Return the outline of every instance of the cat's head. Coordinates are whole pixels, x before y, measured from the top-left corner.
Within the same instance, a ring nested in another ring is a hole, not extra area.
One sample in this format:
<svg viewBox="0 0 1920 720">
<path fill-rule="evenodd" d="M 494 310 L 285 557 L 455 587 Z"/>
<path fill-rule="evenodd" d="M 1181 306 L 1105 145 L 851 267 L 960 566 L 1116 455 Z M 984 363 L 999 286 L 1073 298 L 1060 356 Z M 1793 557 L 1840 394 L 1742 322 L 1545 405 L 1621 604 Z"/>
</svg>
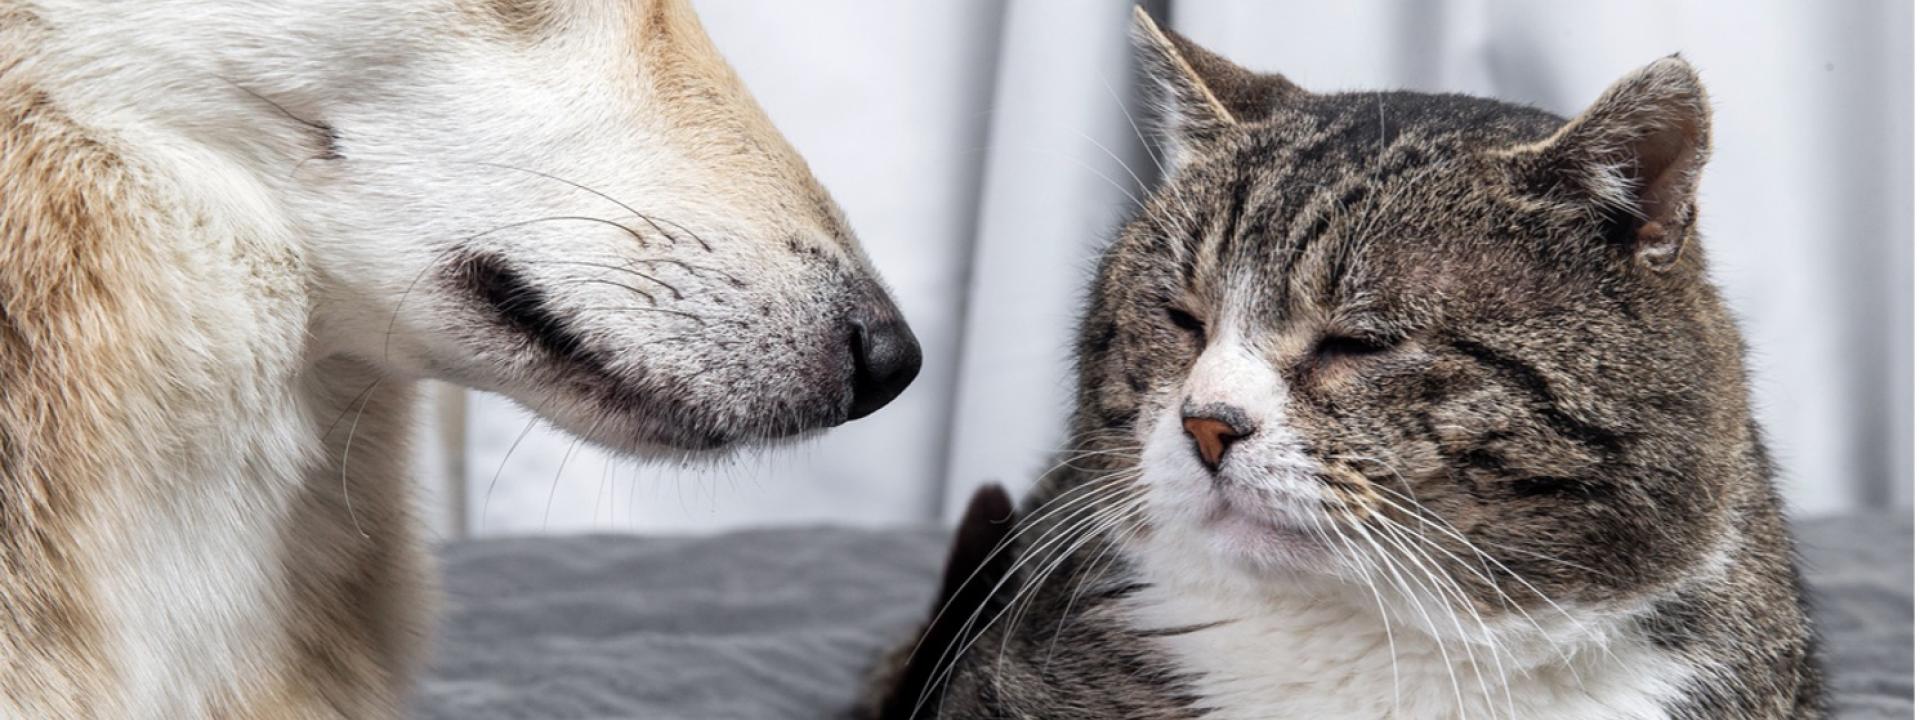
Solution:
<svg viewBox="0 0 1920 720">
<path fill-rule="evenodd" d="M 1141 19 L 1136 30 L 1145 68 L 1160 91 L 1172 162 L 1163 183 L 1102 262 L 1081 336 L 1079 437 L 1139 463 L 1120 472 L 1142 492 L 1146 542 L 1196 568 L 1265 581 L 1306 572 L 1348 576 L 1435 572 L 1485 609 L 1555 600 L 1605 601 L 1636 596 L 1710 563 L 1741 477 L 1758 477 L 1765 462 L 1751 434 L 1738 336 L 1708 278 L 1695 229 L 1695 189 L 1708 148 L 1708 101 L 1693 69 L 1678 57 L 1662 59 L 1623 78 L 1572 121 L 1527 107 L 1456 95 L 1309 92 L 1277 76 L 1251 73 Z"/>
</svg>

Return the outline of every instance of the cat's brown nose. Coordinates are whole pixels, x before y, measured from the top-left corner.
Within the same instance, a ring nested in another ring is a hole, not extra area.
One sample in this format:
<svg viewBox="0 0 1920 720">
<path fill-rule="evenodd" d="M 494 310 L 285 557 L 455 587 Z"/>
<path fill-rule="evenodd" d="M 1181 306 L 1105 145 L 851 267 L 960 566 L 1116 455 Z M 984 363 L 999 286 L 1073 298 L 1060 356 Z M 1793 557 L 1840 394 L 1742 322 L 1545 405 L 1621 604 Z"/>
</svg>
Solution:
<svg viewBox="0 0 1920 720">
<path fill-rule="evenodd" d="M 1234 407 L 1214 404 L 1202 408 L 1190 409 L 1184 413 L 1183 424 L 1185 432 L 1189 435 L 1202 462 L 1211 471 L 1218 471 L 1222 459 L 1233 443 L 1251 434 L 1252 430 L 1244 412 Z"/>
</svg>

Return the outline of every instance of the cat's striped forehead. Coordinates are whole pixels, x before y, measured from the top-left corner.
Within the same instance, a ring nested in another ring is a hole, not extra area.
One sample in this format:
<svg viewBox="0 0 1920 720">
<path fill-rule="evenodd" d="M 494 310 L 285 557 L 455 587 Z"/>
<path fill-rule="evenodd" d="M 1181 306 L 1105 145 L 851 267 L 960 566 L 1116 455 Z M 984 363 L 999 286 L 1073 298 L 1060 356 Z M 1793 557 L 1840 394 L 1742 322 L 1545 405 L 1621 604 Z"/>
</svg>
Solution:
<svg viewBox="0 0 1920 720">
<path fill-rule="evenodd" d="M 1547 137 L 1563 120 L 1535 109 L 1462 96 L 1386 92 L 1312 96 L 1197 152 L 1177 171 L 1146 213 L 1148 231 L 1177 265 L 1166 294 L 1200 305 L 1245 304 L 1250 320 L 1274 322 L 1295 315 L 1326 314 L 1377 300 L 1385 272 L 1423 283 L 1439 279 L 1447 245 L 1481 233 L 1471 226 L 1506 206 L 1496 166 L 1479 161 L 1482 155 Z"/>
</svg>

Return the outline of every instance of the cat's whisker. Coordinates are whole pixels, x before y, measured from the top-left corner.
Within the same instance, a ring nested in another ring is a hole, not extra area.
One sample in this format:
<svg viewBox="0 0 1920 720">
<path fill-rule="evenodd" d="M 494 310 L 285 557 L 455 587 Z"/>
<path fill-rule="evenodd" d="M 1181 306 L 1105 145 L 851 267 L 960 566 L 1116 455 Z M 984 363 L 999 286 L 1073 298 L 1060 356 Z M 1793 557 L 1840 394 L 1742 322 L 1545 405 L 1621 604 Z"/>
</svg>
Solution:
<svg viewBox="0 0 1920 720">
<path fill-rule="evenodd" d="M 1426 625 L 1431 637 L 1436 639 L 1435 647 L 1441 655 L 1442 665 L 1446 671 L 1458 706 L 1465 708 L 1465 702 L 1454 665 L 1445 643 L 1436 641 L 1442 636 L 1438 624 L 1434 622 L 1425 605 L 1413 590 L 1407 574 L 1403 574 L 1398 563 L 1378 543 L 1367 530 L 1365 525 L 1354 520 L 1349 520 L 1348 526 L 1356 530 L 1356 535 L 1375 550 L 1375 559 L 1385 565 L 1392 576 L 1392 582 L 1399 587 L 1402 599 L 1410 603 Z"/>
<path fill-rule="evenodd" d="M 1085 545 L 1102 539 L 1107 531 L 1126 521 L 1133 509 L 1130 505 L 1122 505 L 1102 518 L 1102 522 L 1097 523 L 1081 532 L 1082 538 L 1054 554 L 1054 559 L 1041 570 L 1032 574 L 1032 578 L 1014 593 L 1012 604 L 1018 608 L 1008 626 L 1009 631 L 1003 634 L 999 655 L 996 659 L 996 675 L 1004 667 L 1007 645 L 1031 608 L 1033 602 L 1038 599 L 1040 589 L 1053 575 L 1061 565 L 1074 557 Z M 993 623 L 989 623 L 981 632 L 991 629 Z"/>
<path fill-rule="evenodd" d="M 1503 646 L 1485 622 L 1474 602 L 1460 586 L 1457 579 L 1439 569 L 1441 563 L 1425 550 L 1408 540 L 1413 539 L 1426 540 L 1416 536 L 1409 530 L 1383 516 L 1376 514 L 1381 523 L 1381 528 L 1402 547 L 1403 552 L 1412 551 L 1424 558 L 1427 566 L 1434 568 L 1440 578 L 1445 579 L 1460 607 L 1468 612 L 1491 650 L 1495 676 L 1501 680 L 1510 718 L 1515 716 L 1510 680 L 1500 656 Z M 1441 553 L 1458 562 L 1459 558 L 1436 547 Z"/>
<path fill-rule="evenodd" d="M 1064 128 L 1073 132 L 1081 138 L 1098 149 L 1124 170 L 1134 181 L 1143 196 L 1150 194 L 1153 190 L 1128 164 L 1109 148 L 1084 132 L 1074 128 Z M 1141 204 L 1137 199 L 1135 205 Z"/>
<path fill-rule="evenodd" d="M 1421 523 L 1443 532 L 1475 554 L 1484 563 L 1489 563 L 1517 581 L 1549 605 L 1577 628 L 1580 624 L 1571 614 L 1524 577 L 1481 549 L 1442 516 L 1421 504 L 1410 494 L 1396 490 L 1383 484 L 1375 483 L 1372 487 L 1389 495 L 1401 498 L 1412 504 L 1418 511 L 1396 503 L 1389 497 L 1377 496 L 1380 501 Z M 1339 459 L 1371 461 L 1378 464 L 1396 476 L 1404 486 L 1412 487 L 1394 466 L 1376 458 L 1361 456 L 1338 456 Z M 1523 607 L 1509 598 L 1509 602 L 1521 613 L 1527 613 Z M 1535 622 L 1535 626 L 1544 636 L 1549 634 Z M 1495 589 L 1499 591 L 1498 583 L 1492 583 Z"/>
<path fill-rule="evenodd" d="M 1051 147 L 1038 147 L 1029 149 L 1066 160 L 1099 178 L 1121 193 L 1131 202 L 1134 207 L 1143 207 L 1145 203 L 1140 196 L 1110 176 L 1075 156 Z M 1131 169 L 1126 170 L 1131 173 Z"/>
<path fill-rule="evenodd" d="M 1506 604 L 1510 606 L 1550 644 L 1566 666 L 1572 671 L 1572 655 L 1555 637 L 1539 624 L 1529 611 L 1506 592 L 1491 574 L 1492 568 L 1486 564 L 1492 557 L 1479 553 L 1482 567 L 1477 570 L 1433 540 L 1408 528 L 1402 528 L 1408 536 L 1427 544 L 1448 557 L 1452 558 L 1474 577 L 1487 584 Z M 1479 552 L 1472 544 L 1451 527 L 1443 527 L 1385 496 L 1376 496 L 1379 501 L 1423 523 L 1449 532 L 1450 536 L 1466 545 L 1470 551 Z M 1409 497 L 1391 489 L 1375 484 L 1374 488 L 1413 501 Z M 1501 570 L 1524 584 L 1528 582 L 1502 565 Z M 1535 588 L 1534 593 L 1543 595 Z"/>
<path fill-rule="evenodd" d="M 1088 582 L 1096 582 L 1105 577 L 1115 563 L 1121 561 L 1120 542 L 1114 537 L 1109 537 L 1107 543 L 1087 562 L 1087 566 L 1076 572 L 1069 582 L 1073 587 L 1060 615 L 1060 620 L 1049 643 L 1042 668 L 1050 667 L 1060 636 L 1063 632 L 1075 606 Z M 1147 519 L 1143 516 L 1135 518 L 1125 534 L 1136 532 L 1146 525 Z"/>
<path fill-rule="evenodd" d="M 1156 152 L 1155 143 L 1151 142 L 1142 131 L 1129 105 L 1120 98 L 1118 94 L 1104 76 L 1100 76 L 1100 81 L 1110 97 L 1121 111 L 1149 159 L 1153 162 L 1160 178 L 1166 178 L 1168 174 L 1168 169 Z"/>
<path fill-rule="evenodd" d="M 1483 551 L 1451 525 L 1427 519 L 1422 513 L 1415 512 L 1385 496 L 1378 496 L 1381 502 L 1424 524 L 1446 533 L 1484 561 L 1489 562 L 1540 598 L 1576 628 L 1581 624 L 1571 614 L 1525 578 Z M 1537 630 L 1551 642 L 1554 638 L 1541 625 L 1532 621 L 1532 617 L 1522 605 L 1508 597 L 1508 602 L 1534 625 Z M 1401 495 L 1388 488 L 1380 488 L 1393 495 Z M 1493 584 L 1498 591 L 1498 583 Z"/>
<path fill-rule="evenodd" d="M 1018 521 L 1019 526 L 1010 532 L 983 557 L 979 566 L 973 569 L 960 583 L 960 587 L 971 585 L 994 559 L 1011 548 L 1022 535 L 1036 528 L 1054 528 L 1079 516 L 1085 511 L 1097 507 L 1102 496 L 1118 491 L 1130 480 L 1119 474 L 1102 478 L 1097 478 L 1069 489 L 1049 500 Z M 949 598 L 933 615 L 928 624 L 929 632 L 952 608 L 953 598 Z M 918 657 L 928 637 L 924 632 L 909 652 L 908 657 Z M 962 633 L 969 629 L 981 610 L 977 608 L 962 627 Z M 1005 581 L 1004 577 L 985 597 L 991 598 Z M 1076 508 L 1058 519 L 1053 520 L 1068 508 Z"/>
<path fill-rule="evenodd" d="M 1044 478 L 1063 468 L 1078 470 L 1085 470 L 1071 464 L 1080 460 L 1100 457 L 1110 457 L 1137 462 L 1141 448 L 1129 446 L 1110 448 L 1086 448 L 1084 441 L 1078 447 L 1061 451 L 1067 454 L 1050 467 L 1040 473 L 1039 476 Z"/>
<path fill-rule="evenodd" d="M 1490 712 L 1493 706 L 1492 695 L 1486 674 L 1459 614 L 1460 609 L 1471 611 L 1470 600 L 1454 586 L 1455 594 L 1448 593 L 1450 580 L 1445 573 L 1433 567 L 1430 556 L 1415 557 L 1404 540 L 1390 534 L 1391 528 L 1383 525 L 1381 529 L 1389 533 L 1376 535 L 1389 549 L 1395 551 L 1405 562 L 1410 574 L 1439 605 L 1442 614 L 1455 631 L 1461 650 L 1466 654 L 1467 662 Z M 1436 638 L 1436 642 L 1445 643 L 1445 638 Z M 1461 608 L 1455 608 L 1456 601 L 1462 604 Z"/>
<path fill-rule="evenodd" d="M 1043 536 L 1009 569 L 1001 584 L 1019 575 L 1019 570 L 1030 564 L 1047 565 L 1051 560 L 1035 558 L 1051 558 L 1050 553 L 1065 545 L 1073 545 L 1075 536 L 1085 536 L 1089 529 L 1098 526 L 1111 517 L 1125 514 L 1130 509 L 1130 502 L 1124 501 L 1115 506 L 1099 507 L 1091 514 L 1083 516 L 1069 525 L 1062 523 L 1056 526 L 1058 531 Z M 1046 578 L 1046 573 L 1037 573 L 1022 582 L 1008 603 L 1010 609 L 1026 590 Z M 994 590 L 989 592 L 989 598 L 996 594 L 1000 585 L 996 585 Z M 1125 496 L 1125 487 L 1113 494 Z M 993 625 L 989 622 L 979 633 L 983 633 Z"/>
<path fill-rule="evenodd" d="M 1339 523 L 1317 512 L 1312 515 L 1315 530 L 1324 546 L 1333 547 L 1329 529 L 1349 548 L 1349 553 L 1339 554 L 1344 564 L 1348 564 L 1365 583 L 1374 600 L 1380 615 L 1388 649 L 1393 683 L 1393 716 L 1398 717 L 1401 711 L 1401 674 L 1397 644 L 1392 627 L 1393 622 L 1389 615 L 1383 598 L 1377 585 L 1372 578 L 1376 568 L 1361 564 L 1366 562 L 1366 556 L 1353 551 L 1353 546 L 1341 532 Z"/>
<path fill-rule="evenodd" d="M 934 673 L 935 680 L 929 682 L 915 706 L 912 714 L 917 714 L 927 698 L 926 694 L 945 685 L 959 661 L 1013 604 L 1012 600 L 977 631 L 972 630 L 989 602 L 976 609 L 967 619 L 953 641 L 940 655 L 936 668 L 944 668 Z M 1008 581 L 1018 576 L 1022 567 L 1032 562 L 1035 557 L 1041 557 L 1086 528 L 1096 526 L 1107 512 L 1131 509 L 1124 502 L 1119 507 L 1099 510 L 1064 527 L 1057 525 L 1051 534 L 1044 534 L 1006 573 L 984 596 L 990 600 L 998 594 Z"/>
<path fill-rule="evenodd" d="M 1616 575 L 1598 570 L 1589 566 L 1577 563 L 1536 551 L 1483 539 L 1479 544 L 1489 547 L 1517 554 L 1524 555 L 1546 562 L 1553 563 L 1569 569 L 1577 570 L 1595 577 L 1618 581 L 1619 579 Z"/>
</svg>

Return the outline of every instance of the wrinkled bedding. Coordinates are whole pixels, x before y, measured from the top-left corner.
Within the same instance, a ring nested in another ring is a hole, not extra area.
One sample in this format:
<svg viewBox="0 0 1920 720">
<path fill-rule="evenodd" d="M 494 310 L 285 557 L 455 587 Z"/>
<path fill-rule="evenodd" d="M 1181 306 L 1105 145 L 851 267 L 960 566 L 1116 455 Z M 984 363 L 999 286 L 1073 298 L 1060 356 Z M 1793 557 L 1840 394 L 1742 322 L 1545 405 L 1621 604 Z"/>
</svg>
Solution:
<svg viewBox="0 0 1920 720">
<path fill-rule="evenodd" d="M 944 535 L 937 532 L 815 529 L 750 532 L 703 538 L 592 537 L 496 539 L 454 543 L 442 549 L 447 600 L 432 667 L 415 700 L 416 717 L 449 720 L 552 720 L 614 718 L 726 720 L 835 717 L 853 702 L 862 674 L 877 653 L 922 618 L 944 550 Z M 1805 522 L 1798 531 L 1826 648 L 1837 719 L 1913 718 L 1913 572 L 1911 519 L 1904 516 L 1862 516 Z"/>
</svg>

